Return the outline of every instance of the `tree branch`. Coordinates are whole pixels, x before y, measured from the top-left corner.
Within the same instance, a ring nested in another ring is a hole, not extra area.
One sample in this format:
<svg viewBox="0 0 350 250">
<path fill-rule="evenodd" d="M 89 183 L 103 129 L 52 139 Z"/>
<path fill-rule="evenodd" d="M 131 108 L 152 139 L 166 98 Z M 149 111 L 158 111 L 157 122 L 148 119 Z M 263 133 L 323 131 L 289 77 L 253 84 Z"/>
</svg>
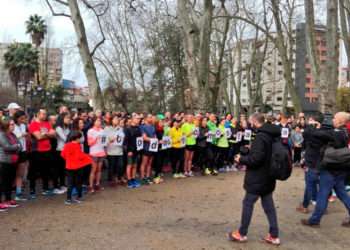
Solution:
<svg viewBox="0 0 350 250">
<path fill-rule="evenodd" d="M 48 6 L 49 7 L 51 12 L 53 16 L 62 16 L 66 17 L 71 18 L 71 16 L 65 13 L 64 12 L 60 13 L 55 12 L 55 11 L 51 3 L 50 4 L 50 0 L 45 0 Z M 52 0 L 63 5 L 67 6 L 69 4 L 60 0 Z"/>
<path fill-rule="evenodd" d="M 102 12 L 100 13 L 97 12 L 96 7 L 100 6 L 103 4 L 98 4 L 94 6 L 93 6 L 86 0 L 82 0 L 86 7 L 92 11 L 96 17 L 98 24 L 102 37 L 102 38 L 95 46 L 90 53 L 91 57 L 93 57 L 96 51 L 105 41 L 106 40 L 104 32 L 102 26 L 100 18 L 102 16 L 106 13 L 109 8 L 109 1 L 106 1 L 106 6 Z"/>
</svg>

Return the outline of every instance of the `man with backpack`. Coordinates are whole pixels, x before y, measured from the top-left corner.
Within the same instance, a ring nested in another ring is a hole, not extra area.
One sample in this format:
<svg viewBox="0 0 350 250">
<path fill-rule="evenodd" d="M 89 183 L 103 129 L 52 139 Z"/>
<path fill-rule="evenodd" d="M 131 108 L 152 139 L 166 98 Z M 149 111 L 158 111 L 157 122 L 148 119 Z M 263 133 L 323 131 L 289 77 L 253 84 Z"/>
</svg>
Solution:
<svg viewBox="0 0 350 250">
<path fill-rule="evenodd" d="M 301 223 L 306 226 L 315 227 L 319 227 L 321 219 L 328 205 L 328 198 L 333 188 L 334 189 L 338 197 L 345 206 L 348 211 L 349 215 L 346 220 L 341 225 L 345 227 L 350 227 L 350 198 L 345 190 L 345 179 L 350 170 L 350 165 L 347 159 L 350 155 L 350 149 L 348 149 L 348 144 L 349 136 L 345 127 L 350 118 L 350 114 L 343 112 L 339 112 L 334 115 L 333 122 L 334 129 L 325 131 L 319 131 L 315 132 L 314 137 L 321 140 L 325 148 L 323 157 L 320 166 L 320 189 L 318 194 L 316 207 L 315 210 L 310 218 L 301 220 Z M 331 150 L 332 154 L 327 154 L 327 150 Z M 337 157 L 339 152 L 343 154 Z M 331 159 L 335 157 L 335 159 Z"/>
<path fill-rule="evenodd" d="M 271 163 L 273 152 L 273 146 L 276 141 L 278 141 L 280 146 L 283 149 L 280 138 L 281 134 L 281 129 L 276 125 L 265 123 L 265 119 L 263 115 L 258 113 L 252 115 L 250 119 L 253 127 L 257 131 L 256 137 L 251 146 L 249 154 L 242 156 L 238 155 L 234 158 L 237 163 L 246 165 L 247 168 L 244 180 L 244 188 L 246 192 L 243 202 L 241 225 L 239 230 L 235 232 L 230 232 L 228 235 L 229 240 L 240 242 L 247 242 L 247 237 L 248 229 L 253 213 L 254 205 L 259 198 L 261 198 L 263 208 L 270 225 L 270 231 L 268 235 L 264 240 L 268 243 L 275 245 L 279 245 L 280 243 L 279 234 L 276 211 L 273 199 L 273 191 L 275 190 L 276 182 L 276 178 L 271 176 Z M 288 152 L 285 152 L 287 156 L 288 158 Z"/>
</svg>

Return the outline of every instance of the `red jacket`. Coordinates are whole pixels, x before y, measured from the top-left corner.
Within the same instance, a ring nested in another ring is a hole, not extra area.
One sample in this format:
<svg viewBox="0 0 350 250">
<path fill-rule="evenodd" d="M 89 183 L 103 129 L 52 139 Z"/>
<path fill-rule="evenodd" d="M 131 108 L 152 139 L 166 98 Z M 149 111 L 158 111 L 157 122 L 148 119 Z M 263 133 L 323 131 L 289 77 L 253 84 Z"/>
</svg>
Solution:
<svg viewBox="0 0 350 250">
<path fill-rule="evenodd" d="M 66 143 L 61 153 L 62 158 L 65 159 L 66 163 L 66 169 L 71 170 L 76 170 L 91 164 L 92 160 L 90 156 L 86 154 L 82 151 L 80 143 L 72 142 Z"/>
</svg>

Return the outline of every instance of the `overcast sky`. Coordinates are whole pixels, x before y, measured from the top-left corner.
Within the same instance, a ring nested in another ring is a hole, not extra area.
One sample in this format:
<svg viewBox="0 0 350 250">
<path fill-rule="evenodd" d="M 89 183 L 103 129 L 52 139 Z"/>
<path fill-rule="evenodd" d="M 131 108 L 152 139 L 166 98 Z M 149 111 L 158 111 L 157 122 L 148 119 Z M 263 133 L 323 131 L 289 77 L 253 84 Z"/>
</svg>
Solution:
<svg viewBox="0 0 350 250">
<path fill-rule="evenodd" d="M 30 15 L 37 14 L 44 17 L 46 19 L 49 26 L 49 33 L 52 34 L 50 41 L 50 47 L 66 48 L 75 44 L 75 36 L 72 23 L 68 18 L 62 17 L 52 17 L 49 9 L 46 5 L 44 0 L 1 0 L 0 17 L 0 42 L 10 42 L 14 41 L 23 42 L 30 42 L 30 37 L 25 32 L 25 22 Z M 77 55 L 73 56 L 74 60 L 72 61 L 72 55 L 68 56 L 66 53 L 72 51 L 64 49 L 63 68 L 63 78 L 74 80 L 80 85 L 85 85 L 86 83 L 85 77 L 79 62 L 79 58 Z M 71 59 L 67 60 L 67 58 Z"/>
</svg>

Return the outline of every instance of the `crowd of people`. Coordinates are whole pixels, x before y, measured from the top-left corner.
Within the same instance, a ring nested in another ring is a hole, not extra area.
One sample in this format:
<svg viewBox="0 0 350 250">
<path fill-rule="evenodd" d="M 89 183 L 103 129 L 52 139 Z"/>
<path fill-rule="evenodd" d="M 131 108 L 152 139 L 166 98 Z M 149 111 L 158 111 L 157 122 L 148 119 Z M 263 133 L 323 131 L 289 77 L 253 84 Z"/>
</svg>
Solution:
<svg viewBox="0 0 350 250">
<path fill-rule="evenodd" d="M 337 125 L 324 122 L 320 115 L 312 115 L 307 118 L 302 112 L 296 117 L 283 114 L 269 115 L 255 114 L 249 118 L 243 115 L 237 118 L 229 114 L 221 116 L 211 113 L 187 114 L 183 112 L 158 114 L 133 113 L 92 111 L 90 112 L 70 110 L 65 106 L 60 107 L 56 114 L 48 114 L 44 108 L 33 115 L 26 114 L 17 103 L 10 103 L 6 110 L 0 110 L 0 211 L 6 211 L 28 200 L 35 200 L 38 194 L 38 181 L 41 180 L 41 195 L 46 196 L 66 194 L 65 204 L 69 205 L 81 202 L 84 194 L 92 194 L 103 191 L 106 186 L 116 187 L 118 184 L 132 189 L 147 185 L 164 183 L 164 170 L 171 170 L 173 179 L 195 177 L 195 172 L 200 172 L 204 175 L 216 175 L 226 172 L 246 170 L 245 187 L 247 194 L 243 202 L 242 224 L 240 230 L 229 235 L 229 239 L 245 242 L 254 204 L 260 196 L 270 223 L 269 243 L 279 243 L 276 212 L 275 212 L 272 195 L 276 182 L 267 175 L 271 152 L 266 143 L 272 143 L 264 134 L 273 139 L 277 137 L 288 151 L 294 165 L 305 169 L 305 190 L 304 199 L 297 211 L 308 214 L 310 203 L 319 205 L 310 220 L 303 220 L 304 225 L 317 226 L 327 206 L 328 199 L 333 200 L 332 188 L 336 192 L 339 198 L 347 204 L 350 212 L 350 203 L 345 192 L 346 173 L 338 169 L 336 173 L 326 174 L 319 167 L 322 157 L 322 146 L 339 137 L 339 131 L 345 131 L 339 147 L 347 146 L 349 141 L 346 126 L 350 120 L 347 113 L 341 113 Z"/>
</svg>

